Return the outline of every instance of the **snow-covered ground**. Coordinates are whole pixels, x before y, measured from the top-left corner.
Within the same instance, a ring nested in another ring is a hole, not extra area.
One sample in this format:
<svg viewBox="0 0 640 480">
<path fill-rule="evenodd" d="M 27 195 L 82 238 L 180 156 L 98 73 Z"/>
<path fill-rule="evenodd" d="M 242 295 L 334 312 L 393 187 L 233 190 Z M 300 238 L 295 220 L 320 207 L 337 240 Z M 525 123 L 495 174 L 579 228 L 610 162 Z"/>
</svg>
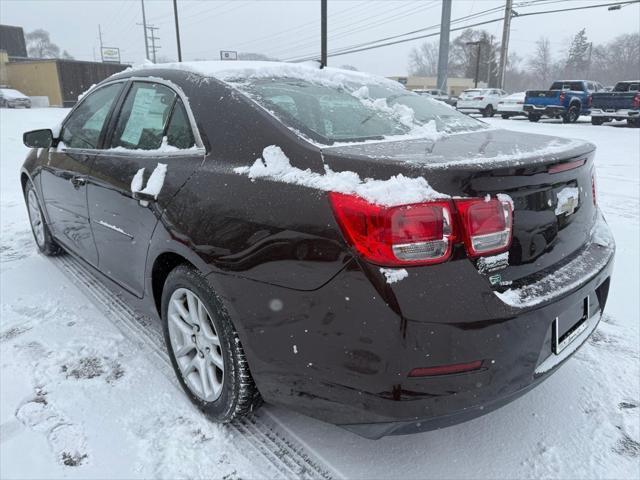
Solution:
<svg viewBox="0 0 640 480">
<path fill-rule="evenodd" d="M 533 125 L 525 120 L 488 119 L 495 126 L 590 140 L 598 146 L 597 158 L 599 202 L 617 239 L 617 258 L 606 315 L 588 344 L 550 379 L 520 399 L 488 415 L 460 425 L 421 434 L 370 441 L 340 429 L 273 406 L 264 406 L 252 420 L 221 428 L 208 422 L 186 399 L 173 379 L 155 326 L 137 323 L 128 309 L 99 286 L 67 256 L 52 261 L 36 253 L 19 184 L 19 169 L 26 151 L 20 139 L 24 130 L 55 125 L 67 111 L 62 109 L 0 110 L 0 392 L 0 478 L 271 478 L 275 477 L 422 478 L 640 478 L 640 224 L 640 130 L 611 125 L 595 127 L 586 121 L 568 126 L 552 120 Z"/>
</svg>

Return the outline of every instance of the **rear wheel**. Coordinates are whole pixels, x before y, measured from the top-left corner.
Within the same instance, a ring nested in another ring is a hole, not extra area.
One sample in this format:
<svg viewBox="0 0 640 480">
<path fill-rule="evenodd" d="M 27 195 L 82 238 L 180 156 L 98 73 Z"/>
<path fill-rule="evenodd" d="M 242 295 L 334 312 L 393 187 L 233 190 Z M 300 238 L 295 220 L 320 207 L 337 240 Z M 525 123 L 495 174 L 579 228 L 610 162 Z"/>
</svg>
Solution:
<svg viewBox="0 0 640 480">
<path fill-rule="evenodd" d="M 482 116 L 485 117 L 493 117 L 495 113 L 492 105 L 490 103 L 482 112 Z"/>
<path fill-rule="evenodd" d="M 25 198 L 31 227 L 38 249 L 44 254 L 48 256 L 58 255 L 62 250 L 55 241 L 50 231 L 43 213 L 40 207 L 38 199 L 32 182 L 28 180 L 25 192 Z"/>
<path fill-rule="evenodd" d="M 212 420 L 221 423 L 226 423 L 245 415 L 259 405 L 261 399 L 253 380 L 237 332 L 217 296 L 203 276 L 195 270 L 184 264 L 175 268 L 168 276 L 162 294 L 162 316 L 166 343 L 173 366 L 180 383 L 190 400 Z"/>
<path fill-rule="evenodd" d="M 640 127 L 640 118 L 628 118 L 627 120 L 627 124 L 631 127 L 635 127 L 636 128 Z"/>
<path fill-rule="evenodd" d="M 501 117 L 501 118 L 506 120 L 510 118 L 510 115 L 506 114 L 502 114 Z"/>
<path fill-rule="evenodd" d="M 580 111 L 580 108 L 575 104 L 570 106 L 568 111 L 564 114 L 562 116 L 563 123 L 575 123 L 578 119 Z"/>
<path fill-rule="evenodd" d="M 595 126 L 601 125 L 604 123 L 605 119 L 602 117 L 592 117 L 591 120 L 592 125 L 597 125 Z"/>
<path fill-rule="evenodd" d="M 529 121 L 532 122 L 536 123 L 537 122 L 540 120 L 540 115 L 534 114 L 529 114 L 528 117 Z"/>
</svg>

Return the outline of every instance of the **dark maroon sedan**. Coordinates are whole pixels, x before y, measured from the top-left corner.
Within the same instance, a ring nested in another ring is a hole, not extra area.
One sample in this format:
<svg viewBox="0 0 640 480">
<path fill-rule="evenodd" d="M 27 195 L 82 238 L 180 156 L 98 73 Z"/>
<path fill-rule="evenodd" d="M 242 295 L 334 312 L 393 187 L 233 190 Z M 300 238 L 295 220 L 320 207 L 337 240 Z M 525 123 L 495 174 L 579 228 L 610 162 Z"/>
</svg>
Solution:
<svg viewBox="0 0 640 480">
<path fill-rule="evenodd" d="M 88 91 L 58 128 L 24 133 L 24 143 L 32 149 L 22 169 L 22 182 L 35 239 L 43 254 L 67 252 L 80 258 L 142 312 L 161 318 L 175 371 L 188 396 L 213 420 L 225 423 L 248 413 L 263 399 L 342 426 L 367 437 L 416 432 L 463 421 L 501 406 L 547 378 L 595 330 L 606 302 L 615 246 L 597 203 L 594 176 L 594 146 L 586 142 L 493 129 L 440 103 L 408 91 L 395 82 L 354 72 L 278 63 L 206 62 L 146 67 L 117 74 Z"/>
</svg>

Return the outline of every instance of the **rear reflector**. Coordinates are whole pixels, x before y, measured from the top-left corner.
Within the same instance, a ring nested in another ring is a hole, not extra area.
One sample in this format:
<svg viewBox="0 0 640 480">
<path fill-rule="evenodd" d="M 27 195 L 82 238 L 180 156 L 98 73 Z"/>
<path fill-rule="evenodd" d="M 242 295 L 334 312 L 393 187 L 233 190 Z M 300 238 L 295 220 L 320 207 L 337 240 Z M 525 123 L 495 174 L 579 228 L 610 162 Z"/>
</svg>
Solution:
<svg viewBox="0 0 640 480">
<path fill-rule="evenodd" d="M 358 196 L 333 192 L 329 192 L 329 199 L 337 221 L 348 243 L 352 245 L 363 258 L 377 265 L 395 267 L 437 264 L 449 260 L 455 242 L 464 242 L 469 255 L 473 257 L 506 251 L 511 244 L 512 212 L 510 203 L 502 200 L 477 198 L 436 201 L 392 207 L 386 207 L 370 203 Z"/>
<path fill-rule="evenodd" d="M 548 173 L 553 174 L 562 172 L 574 169 L 579 167 L 585 164 L 586 159 L 582 159 L 580 160 L 555 164 L 548 167 Z"/>
<path fill-rule="evenodd" d="M 469 372 L 479 370 L 482 365 L 482 360 L 478 360 L 472 362 L 438 366 L 432 367 L 427 367 L 415 368 L 409 372 L 408 377 L 417 377 L 434 376 Z"/>
</svg>

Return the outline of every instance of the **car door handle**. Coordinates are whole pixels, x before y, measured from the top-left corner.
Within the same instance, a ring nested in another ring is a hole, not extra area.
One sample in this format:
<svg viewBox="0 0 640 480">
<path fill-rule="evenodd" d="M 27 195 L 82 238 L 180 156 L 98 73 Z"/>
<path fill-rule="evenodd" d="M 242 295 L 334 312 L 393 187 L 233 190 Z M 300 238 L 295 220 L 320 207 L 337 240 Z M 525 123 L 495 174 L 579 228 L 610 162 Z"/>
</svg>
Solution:
<svg viewBox="0 0 640 480">
<path fill-rule="evenodd" d="M 70 181 L 75 189 L 79 189 L 82 186 L 86 185 L 87 181 L 88 180 L 84 177 L 79 176 L 75 176 L 70 179 Z"/>
</svg>

